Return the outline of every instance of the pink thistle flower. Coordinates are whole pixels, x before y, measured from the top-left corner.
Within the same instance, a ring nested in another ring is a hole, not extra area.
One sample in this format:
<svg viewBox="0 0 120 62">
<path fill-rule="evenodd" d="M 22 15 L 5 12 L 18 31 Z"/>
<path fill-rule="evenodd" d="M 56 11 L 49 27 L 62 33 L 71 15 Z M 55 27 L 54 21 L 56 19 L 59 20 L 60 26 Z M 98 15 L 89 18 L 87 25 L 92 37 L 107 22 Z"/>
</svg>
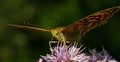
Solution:
<svg viewBox="0 0 120 62">
<path fill-rule="evenodd" d="M 96 52 L 96 50 L 94 49 L 90 50 L 90 54 L 88 56 L 87 54 L 89 53 L 82 51 L 86 48 L 82 48 L 82 46 L 78 47 L 76 45 L 70 46 L 65 45 L 61 44 L 60 45 L 58 44 L 57 46 L 53 48 L 53 54 L 48 54 L 45 56 L 41 56 L 41 57 L 38 62 L 117 62 L 117 60 L 115 60 L 112 58 L 113 57 L 109 55 L 107 51 L 103 49 L 101 52 Z"/>
<path fill-rule="evenodd" d="M 117 60 L 115 60 L 111 57 L 113 56 L 110 56 L 108 52 L 104 49 L 100 52 L 96 52 L 95 48 L 94 50 L 93 48 L 90 52 L 91 54 L 90 61 L 93 62 L 117 62 Z"/>
<path fill-rule="evenodd" d="M 54 50 L 53 53 L 54 54 L 48 54 L 45 56 L 41 56 L 43 59 L 44 60 L 47 62 L 84 62 L 88 61 L 90 56 L 88 56 L 84 53 L 83 52 L 84 47 L 82 50 L 82 46 L 78 48 L 76 48 L 78 47 L 74 45 L 72 46 L 65 46 L 61 44 L 61 45 L 56 46 L 53 50 Z"/>
<path fill-rule="evenodd" d="M 44 60 L 40 58 L 39 58 L 38 62 L 42 62 Z"/>
</svg>

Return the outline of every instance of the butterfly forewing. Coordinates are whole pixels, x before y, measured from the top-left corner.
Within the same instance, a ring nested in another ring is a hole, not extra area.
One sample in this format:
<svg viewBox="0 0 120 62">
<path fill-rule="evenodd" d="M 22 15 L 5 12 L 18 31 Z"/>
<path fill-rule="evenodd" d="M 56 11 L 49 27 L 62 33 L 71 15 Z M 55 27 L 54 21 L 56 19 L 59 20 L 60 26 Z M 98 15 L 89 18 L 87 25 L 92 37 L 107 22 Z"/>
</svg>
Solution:
<svg viewBox="0 0 120 62">
<path fill-rule="evenodd" d="M 74 42 L 75 41 L 81 38 L 85 35 L 85 33 L 92 29 L 97 27 L 105 23 L 107 19 L 108 19 L 116 12 L 120 9 L 120 6 L 116 6 L 116 7 L 109 8 L 105 10 L 100 11 L 90 15 L 79 20 L 66 27 L 62 32 L 68 41 Z"/>
</svg>

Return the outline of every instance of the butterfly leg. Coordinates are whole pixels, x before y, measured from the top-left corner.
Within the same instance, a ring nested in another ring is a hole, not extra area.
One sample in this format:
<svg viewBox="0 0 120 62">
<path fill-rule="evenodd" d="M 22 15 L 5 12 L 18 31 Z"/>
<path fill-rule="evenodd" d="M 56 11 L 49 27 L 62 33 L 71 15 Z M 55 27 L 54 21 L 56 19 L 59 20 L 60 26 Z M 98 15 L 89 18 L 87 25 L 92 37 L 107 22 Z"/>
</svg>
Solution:
<svg viewBox="0 0 120 62">
<path fill-rule="evenodd" d="M 49 47 L 51 48 L 49 48 L 52 54 L 53 54 L 53 49 L 51 44 L 54 42 L 52 41 L 54 37 L 52 35 L 51 41 L 49 41 Z"/>
<path fill-rule="evenodd" d="M 54 43 L 58 43 L 58 41 L 49 41 L 49 45 L 51 53 L 53 54 L 53 50 L 52 45 Z"/>
<path fill-rule="evenodd" d="M 54 36 L 52 36 L 51 41 L 53 40 Z"/>
</svg>

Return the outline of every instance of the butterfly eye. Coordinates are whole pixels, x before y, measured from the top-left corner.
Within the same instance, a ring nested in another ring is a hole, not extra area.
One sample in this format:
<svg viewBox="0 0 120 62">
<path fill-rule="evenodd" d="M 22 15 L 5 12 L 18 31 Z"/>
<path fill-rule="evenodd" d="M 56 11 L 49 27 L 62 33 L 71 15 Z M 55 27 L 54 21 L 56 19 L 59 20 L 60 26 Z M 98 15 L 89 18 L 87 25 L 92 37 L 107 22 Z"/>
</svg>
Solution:
<svg viewBox="0 0 120 62">
<path fill-rule="evenodd" d="M 58 31 L 55 30 L 53 31 L 55 35 L 58 35 Z"/>
<path fill-rule="evenodd" d="M 59 35 L 59 32 L 56 32 L 56 35 Z"/>
</svg>

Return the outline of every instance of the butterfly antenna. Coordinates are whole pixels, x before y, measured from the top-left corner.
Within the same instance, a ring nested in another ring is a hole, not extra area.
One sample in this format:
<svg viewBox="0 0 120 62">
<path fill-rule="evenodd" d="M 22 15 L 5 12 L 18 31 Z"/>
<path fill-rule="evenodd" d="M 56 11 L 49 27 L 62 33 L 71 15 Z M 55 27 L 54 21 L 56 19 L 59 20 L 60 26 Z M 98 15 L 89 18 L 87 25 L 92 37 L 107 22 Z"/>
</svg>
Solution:
<svg viewBox="0 0 120 62">
<path fill-rule="evenodd" d="M 38 27 L 28 22 L 24 22 L 24 24 L 29 26 Z"/>
<path fill-rule="evenodd" d="M 41 31 L 47 32 L 51 32 L 51 30 L 40 28 L 33 27 L 27 26 L 18 25 L 12 24 L 7 24 L 10 26 L 23 29 L 28 29 Z"/>
</svg>

